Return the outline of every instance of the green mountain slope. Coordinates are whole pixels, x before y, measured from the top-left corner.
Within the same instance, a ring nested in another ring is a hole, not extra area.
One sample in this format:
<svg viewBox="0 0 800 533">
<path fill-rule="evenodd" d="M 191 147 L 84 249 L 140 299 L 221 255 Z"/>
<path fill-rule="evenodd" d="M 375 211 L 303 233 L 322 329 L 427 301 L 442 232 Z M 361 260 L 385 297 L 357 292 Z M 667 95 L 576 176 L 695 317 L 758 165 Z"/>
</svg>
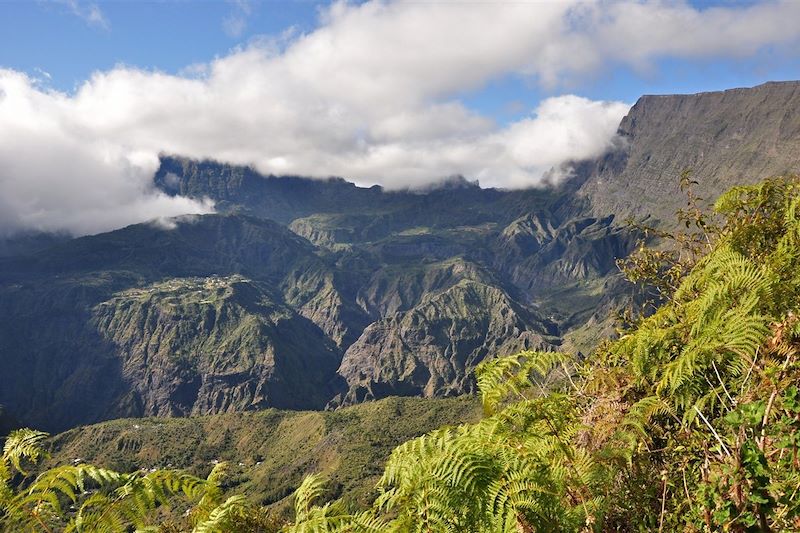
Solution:
<svg viewBox="0 0 800 533">
<path fill-rule="evenodd" d="M 310 244 L 275 223 L 234 216 L 210 216 L 197 219 L 173 221 L 173 229 L 144 224 L 105 234 L 74 240 L 39 253 L 3 262 L 0 289 L 0 348 L 5 370 L 0 377 L 0 400 L 27 424 L 51 430 L 113 417 L 218 412 L 270 406 L 301 408 L 321 408 L 331 395 L 330 384 L 342 352 L 323 329 L 328 322 L 315 323 L 307 305 L 290 306 L 284 302 L 317 301 L 318 307 L 339 297 L 331 285 L 323 295 L 315 289 L 332 275 Z M 348 321 L 336 320 L 337 327 L 346 330 Z M 298 277 L 318 282 L 295 283 Z"/>
<path fill-rule="evenodd" d="M 284 500 L 309 473 L 322 472 L 331 480 L 331 496 L 345 495 L 361 504 L 369 503 L 374 496 L 373 487 L 391 450 L 400 443 L 438 427 L 479 419 L 480 409 L 477 400 L 470 398 L 426 400 L 411 398 L 390 398 L 335 411 L 310 412 L 306 411 L 294 412 L 271 409 L 255 412 L 184 418 L 123 419 L 75 429 L 56 436 L 51 440 L 52 458 L 46 465 L 86 462 L 126 471 L 144 468 L 184 468 L 195 474 L 207 475 L 216 461 L 228 461 L 236 472 L 229 490 L 243 493 L 256 502 L 271 504 Z"/>
</svg>

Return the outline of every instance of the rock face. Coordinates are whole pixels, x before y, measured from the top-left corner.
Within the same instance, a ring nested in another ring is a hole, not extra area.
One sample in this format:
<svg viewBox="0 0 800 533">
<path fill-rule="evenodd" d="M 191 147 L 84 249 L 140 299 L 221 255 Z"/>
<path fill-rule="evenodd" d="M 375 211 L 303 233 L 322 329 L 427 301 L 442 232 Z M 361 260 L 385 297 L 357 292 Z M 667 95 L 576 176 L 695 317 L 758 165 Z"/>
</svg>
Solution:
<svg viewBox="0 0 800 533">
<path fill-rule="evenodd" d="M 154 182 L 167 194 L 214 198 L 220 214 L 147 223 L 79 239 L 31 234 L 0 245 L 0 400 L 23 423 L 51 430 L 121 416 L 208 414 L 268 407 L 307 408 L 343 405 L 391 395 L 448 396 L 474 390 L 471 372 L 481 360 L 526 348 L 588 351 L 609 326 L 607 315 L 629 297 L 630 286 L 619 279 L 614 259 L 630 253 L 638 237 L 625 227 L 624 218 L 652 215 L 665 224 L 683 204 L 677 181 L 684 168 L 693 169 L 699 195 L 710 200 L 730 186 L 800 168 L 800 83 L 778 83 L 747 89 L 684 96 L 642 97 L 621 124 L 618 147 L 596 161 L 576 162 L 574 177 L 557 187 L 514 191 L 483 189 L 460 177 L 424 191 L 385 191 L 379 187 L 361 188 L 340 179 L 317 181 L 295 177 L 261 176 L 251 169 L 165 156 Z"/>
<path fill-rule="evenodd" d="M 678 188 L 678 179 L 682 171 L 691 169 L 693 178 L 698 181 L 697 194 L 710 201 L 732 185 L 753 183 L 770 176 L 800 171 L 800 82 L 774 82 L 747 89 L 736 89 L 692 95 L 642 96 L 619 125 L 619 132 L 625 143 L 622 152 L 603 159 L 589 172 L 590 176 L 580 189 L 579 195 L 588 200 L 594 213 L 603 216 L 614 213 L 620 219 L 630 216 L 653 216 L 663 221 L 673 221 L 675 209 L 685 206 L 681 202 L 685 197 Z"/>
<path fill-rule="evenodd" d="M 121 379 L 129 385 L 129 391 L 120 401 L 120 414 L 154 416 L 183 416 L 262 408 L 269 406 L 312 409 L 323 407 L 331 393 L 327 384 L 341 357 L 335 344 L 312 322 L 270 296 L 265 287 L 239 276 L 200 278 L 178 278 L 120 292 L 93 308 L 93 322 L 99 334 L 113 345 L 121 363 Z"/>
<path fill-rule="evenodd" d="M 524 292 L 530 293 L 546 287 L 558 286 L 580 280 L 600 278 L 615 268 L 615 258 L 625 256 L 635 243 L 636 234 L 613 224 L 615 217 L 609 216 L 601 219 L 589 218 L 579 218 L 571 220 L 557 229 L 553 228 L 550 221 L 542 221 L 537 215 L 526 215 L 516 220 L 504 229 L 495 245 L 494 268 L 504 273 L 509 282 Z"/>
<path fill-rule="evenodd" d="M 500 355 L 509 355 L 523 349 L 552 349 L 558 342 L 555 325 L 547 322 L 513 300 L 501 289 L 472 280 L 462 280 L 445 290 L 427 295 L 420 304 L 405 312 L 398 313 L 370 324 L 345 354 L 339 373 L 347 382 L 349 390 L 341 401 L 351 403 L 393 395 L 451 396 L 475 390 L 469 370 L 485 358 Z"/>
<path fill-rule="evenodd" d="M 0 405 L 0 438 L 2 438 L 15 429 L 20 427 L 18 422 L 8 413 L 6 411 L 4 407 Z"/>
</svg>

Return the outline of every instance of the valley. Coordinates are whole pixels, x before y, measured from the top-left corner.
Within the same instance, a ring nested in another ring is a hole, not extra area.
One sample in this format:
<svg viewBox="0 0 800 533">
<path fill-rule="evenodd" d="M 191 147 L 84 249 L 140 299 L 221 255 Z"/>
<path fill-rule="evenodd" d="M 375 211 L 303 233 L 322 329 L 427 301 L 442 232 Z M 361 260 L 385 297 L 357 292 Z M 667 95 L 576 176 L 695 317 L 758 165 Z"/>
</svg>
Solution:
<svg viewBox="0 0 800 533">
<path fill-rule="evenodd" d="M 157 0 L 7 0 L 0 3 L 0 533 L 778 533 L 800 531 L 800 24 L 800 0 L 660 0 L 421 2 L 402 0 Z"/>
<path fill-rule="evenodd" d="M 621 124 L 619 146 L 598 160 L 573 163 L 572 177 L 562 184 L 523 190 L 485 189 L 460 177 L 424 191 L 358 187 L 340 178 L 325 180 L 260 175 L 249 168 L 164 156 L 154 182 L 167 193 L 215 200 L 218 214 L 158 220 L 77 239 L 15 241 L 0 260 L 0 353 L 6 370 L 0 377 L 0 405 L 24 424 L 53 431 L 121 417 L 209 415 L 271 408 L 294 409 L 333 408 L 391 396 L 450 397 L 475 391 L 472 369 L 482 360 L 526 349 L 565 349 L 588 356 L 596 342 L 612 331 L 610 315 L 637 295 L 633 286 L 620 279 L 614 260 L 631 252 L 640 236 L 626 225 L 627 216 L 662 225 L 682 204 L 676 160 L 693 167 L 701 196 L 710 198 L 730 185 L 754 182 L 768 175 L 800 168 L 800 116 L 790 110 L 775 122 L 776 109 L 796 109 L 800 83 L 774 83 L 755 88 L 687 96 L 641 98 Z M 746 157 L 729 160 L 728 149 L 741 154 L 741 146 L 757 147 Z M 656 142 L 659 132 L 668 132 L 673 142 Z M 734 109 L 748 110 L 741 119 Z"/>
</svg>

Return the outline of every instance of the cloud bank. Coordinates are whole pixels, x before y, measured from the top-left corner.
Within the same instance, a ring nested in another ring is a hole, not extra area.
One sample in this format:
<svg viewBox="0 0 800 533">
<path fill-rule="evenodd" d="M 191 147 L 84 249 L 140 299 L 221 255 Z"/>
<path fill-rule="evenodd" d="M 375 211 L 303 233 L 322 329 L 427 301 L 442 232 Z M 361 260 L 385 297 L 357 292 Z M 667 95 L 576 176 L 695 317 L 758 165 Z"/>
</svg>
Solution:
<svg viewBox="0 0 800 533">
<path fill-rule="evenodd" d="M 661 57 L 690 59 L 749 57 L 768 47 L 790 49 L 800 36 L 800 2 L 790 1 L 699 9 L 682 2 L 590 3 L 566 0 L 552 3 L 392 3 L 373 1 L 358 5 L 336 3 L 322 13 L 319 28 L 309 34 L 257 41 L 206 64 L 193 66 L 180 76 L 123 67 L 96 73 L 72 94 L 58 93 L 19 71 L 0 70 L 0 231 L 7 233 L 20 229 L 64 230 L 77 234 L 97 232 L 148 219 L 179 214 L 209 212 L 211 204 L 168 197 L 152 189 L 151 179 L 161 152 L 253 165 L 263 173 L 345 177 L 361 184 L 379 183 L 390 188 L 419 187 L 458 173 L 488 186 L 523 187 L 540 184 L 544 173 L 566 161 L 597 156 L 609 147 L 628 103 L 593 101 L 569 94 L 543 100 L 527 117 L 505 126 L 465 106 L 457 96 L 507 75 L 521 76 L 552 91 L 616 63 L 646 71 Z"/>
</svg>

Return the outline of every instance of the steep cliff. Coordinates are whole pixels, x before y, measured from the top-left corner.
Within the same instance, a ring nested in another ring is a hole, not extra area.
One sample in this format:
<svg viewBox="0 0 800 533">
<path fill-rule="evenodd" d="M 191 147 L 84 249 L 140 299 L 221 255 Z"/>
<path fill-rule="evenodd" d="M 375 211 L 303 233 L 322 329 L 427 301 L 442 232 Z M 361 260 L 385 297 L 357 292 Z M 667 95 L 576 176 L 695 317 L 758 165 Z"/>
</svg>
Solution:
<svg viewBox="0 0 800 533">
<path fill-rule="evenodd" d="M 139 288 L 119 292 L 93 308 L 93 323 L 101 337 L 111 343 L 121 364 L 121 377 L 130 391 L 121 399 L 120 412 L 127 416 L 181 416 L 256 409 L 265 407 L 318 408 L 323 407 L 331 393 L 328 383 L 341 358 L 336 346 L 317 326 L 277 300 L 263 285 L 238 276 L 172 279 Z"/>
<path fill-rule="evenodd" d="M 621 220 L 628 216 L 641 217 L 651 215 L 662 221 L 672 222 L 676 209 L 684 206 L 684 196 L 678 188 L 680 173 L 690 168 L 699 195 L 709 201 L 733 185 L 754 183 L 766 177 L 800 171 L 800 81 L 767 83 L 756 87 L 687 95 L 644 96 L 640 98 L 620 124 L 619 131 L 623 146 L 619 153 L 612 154 L 591 165 L 586 172 L 589 176 L 578 192 L 579 196 L 589 201 L 593 212 L 600 216 L 614 214 Z"/>
<path fill-rule="evenodd" d="M 452 396 L 475 390 L 472 371 L 477 363 L 488 357 L 511 354 L 523 349 L 549 349 L 558 344 L 555 326 L 513 300 L 502 289 L 471 280 L 463 280 L 444 290 L 427 295 L 420 304 L 405 312 L 394 314 L 371 324 L 345 354 L 339 372 L 348 384 L 348 392 L 334 403 L 351 403 L 393 395 Z"/>
</svg>

